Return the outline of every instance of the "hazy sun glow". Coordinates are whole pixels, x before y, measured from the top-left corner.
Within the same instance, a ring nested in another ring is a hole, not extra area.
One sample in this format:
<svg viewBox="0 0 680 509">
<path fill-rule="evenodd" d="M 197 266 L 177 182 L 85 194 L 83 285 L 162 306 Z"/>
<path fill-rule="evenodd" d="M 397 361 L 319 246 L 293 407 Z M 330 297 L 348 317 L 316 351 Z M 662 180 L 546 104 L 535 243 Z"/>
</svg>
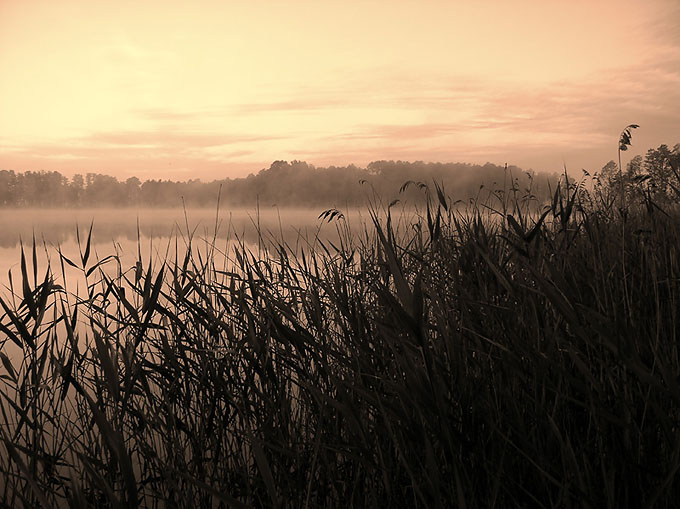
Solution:
<svg viewBox="0 0 680 509">
<path fill-rule="evenodd" d="M 0 170 L 57 170 L 66 175 L 91 171 L 124 177 L 188 179 L 239 176 L 258 170 L 276 159 L 300 159 L 316 165 L 364 164 L 377 159 L 511 163 L 527 168 L 557 170 L 563 167 L 596 169 L 615 156 L 618 132 L 629 123 L 640 124 L 630 153 L 680 141 L 680 5 L 676 0 L 630 1 L 535 0 L 421 1 L 230 1 L 162 2 L 63 0 L 58 1 L 0 0 Z"/>
</svg>

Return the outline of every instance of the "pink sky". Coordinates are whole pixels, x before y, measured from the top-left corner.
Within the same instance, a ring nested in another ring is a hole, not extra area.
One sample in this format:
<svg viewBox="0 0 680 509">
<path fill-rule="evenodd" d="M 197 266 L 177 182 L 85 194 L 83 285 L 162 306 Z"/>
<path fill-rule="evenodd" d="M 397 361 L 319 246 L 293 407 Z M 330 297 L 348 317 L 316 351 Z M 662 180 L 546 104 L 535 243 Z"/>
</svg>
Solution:
<svg viewBox="0 0 680 509">
<path fill-rule="evenodd" d="M 660 145 L 680 143 L 680 3 L 676 0 L 629 1 L 538 0 L 418 1 L 205 1 L 183 2 L 0 0 L 0 169 L 59 171 L 66 175 L 93 171 L 127 178 L 208 179 L 248 175 L 279 159 L 300 159 L 316 165 L 363 165 L 378 159 L 507 163 L 538 170 L 596 170 L 616 155 L 618 134 L 628 123 L 640 124 L 626 158 Z"/>
</svg>

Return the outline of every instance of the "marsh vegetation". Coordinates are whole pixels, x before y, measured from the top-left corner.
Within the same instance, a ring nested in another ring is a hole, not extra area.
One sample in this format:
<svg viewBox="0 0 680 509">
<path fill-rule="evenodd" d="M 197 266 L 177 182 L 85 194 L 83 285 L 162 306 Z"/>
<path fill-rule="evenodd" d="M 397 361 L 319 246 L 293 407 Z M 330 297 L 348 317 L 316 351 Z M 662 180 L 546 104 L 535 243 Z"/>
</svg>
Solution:
<svg viewBox="0 0 680 509">
<path fill-rule="evenodd" d="M 404 185 L 425 195 L 425 203 L 415 215 L 401 216 L 396 206 L 372 204 L 365 223 L 351 225 L 338 209 L 321 216 L 336 228 L 336 235 L 311 246 L 263 238 L 258 249 L 238 241 L 223 249 L 214 237 L 178 232 L 177 241 L 187 246 L 155 262 L 142 256 L 129 268 L 116 258 L 94 257 L 90 237 L 82 234 L 77 255 L 56 257 L 49 267 L 34 262 L 35 245 L 25 244 L 11 296 L 2 298 L 0 396 L 0 497 L 9 505 L 244 507 L 278 506 L 641 507 L 672 507 L 679 492 L 680 334 L 680 216 L 671 201 L 660 202 L 640 184 L 627 187 L 626 209 L 619 209 L 615 186 L 562 179 L 546 204 L 513 183 L 456 208 L 438 183 Z M 76 300 L 64 272 L 68 265 L 86 280 Z"/>
</svg>

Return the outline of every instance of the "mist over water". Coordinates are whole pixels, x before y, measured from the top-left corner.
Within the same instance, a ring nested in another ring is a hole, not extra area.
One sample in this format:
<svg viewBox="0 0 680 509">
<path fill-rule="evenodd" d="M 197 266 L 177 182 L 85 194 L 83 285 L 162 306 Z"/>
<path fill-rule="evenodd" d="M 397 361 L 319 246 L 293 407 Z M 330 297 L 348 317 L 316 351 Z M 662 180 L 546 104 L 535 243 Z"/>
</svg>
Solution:
<svg viewBox="0 0 680 509">
<path fill-rule="evenodd" d="M 60 269 L 58 250 L 75 262 L 79 260 L 78 233 L 83 249 L 87 242 L 89 230 L 92 224 L 92 254 L 100 258 L 116 254 L 120 259 L 123 270 L 135 264 L 141 251 L 143 261 L 148 261 L 150 253 L 155 260 L 164 260 L 169 256 L 173 258 L 177 249 L 181 257 L 190 235 L 194 246 L 199 247 L 215 241 L 216 249 L 228 252 L 230 243 L 238 241 L 256 250 L 260 231 L 265 240 L 283 241 L 293 246 L 313 242 L 317 235 L 321 238 L 332 238 L 336 231 L 335 225 L 319 219 L 320 209 L 272 208 L 220 210 L 219 215 L 215 209 L 189 209 L 185 212 L 181 207 L 162 209 L 4 209 L 0 211 L 0 287 L 8 284 L 8 271 L 12 270 L 14 277 L 20 277 L 21 244 L 27 257 L 27 263 L 31 265 L 33 236 L 35 238 L 39 277 L 44 277 L 49 257 L 54 274 Z M 357 222 L 362 221 L 359 211 L 350 214 Z"/>
<path fill-rule="evenodd" d="M 218 235 L 229 233 L 253 234 L 258 223 L 262 229 L 288 233 L 292 230 L 315 228 L 320 224 L 318 217 L 321 209 L 285 209 L 269 208 L 220 210 L 218 217 L 216 209 L 187 209 L 186 214 L 182 208 L 112 209 L 3 209 L 0 213 L 0 247 L 9 248 L 18 246 L 21 239 L 26 245 L 34 234 L 40 244 L 43 239 L 49 244 L 58 244 L 75 240 L 77 227 L 86 235 L 91 223 L 93 224 L 93 242 L 98 245 L 120 239 L 136 240 L 139 232 L 142 238 L 163 238 L 187 233 L 187 228 L 196 235 L 214 234 L 217 220 Z"/>
</svg>

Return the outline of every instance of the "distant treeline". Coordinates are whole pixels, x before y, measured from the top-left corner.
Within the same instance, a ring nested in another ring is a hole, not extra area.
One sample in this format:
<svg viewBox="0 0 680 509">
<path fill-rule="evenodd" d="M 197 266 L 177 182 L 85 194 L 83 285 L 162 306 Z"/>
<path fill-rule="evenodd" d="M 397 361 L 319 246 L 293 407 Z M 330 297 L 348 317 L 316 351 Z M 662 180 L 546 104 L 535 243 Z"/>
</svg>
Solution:
<svg viewBox="0 0 680 509">
<path fill-rule="evenodd" d="M 275 161 L 270 167 L 248 177 L 202 182 L 198 179 L 181 182 L 166 180 L 149 180 L 142 182 L 135 176 L 121 182 L 115 177 L 95 173 L 77 174 L 70 179 L 57 172 L 19 172 L 0 170 L 0 207 L 96 207 L 105 206 L 124 207 L 131 206 L 170 207 L 180 205 L 182 198 L 188 207 L 213 207 L 219 194 L 222 205 L 235 207 L 253 207 L 259 202 L 262 206 L 299 207 L 325 207 L 362 206 L 374 193 L 387 201 L 399 197 L 411 202 L 425 197 L 416 184 L 400 194 L 400 190 L 406 182 L 441 183 L 450 198 L 464 200 L 491 192 L 509 191 L 514 187 L 525 196 L 528 189 L 540 202 L 549 199 L 550 185 L 556 183 L 557 175 L 537 175 L 514 166 L 505 167 L 492 164 L 478 165 L 462 163 L 430 163 L 381 160 L 372 162 L 365 169 L 352 165 L 341 167 L 317 167 L 301 161 Z M 649 150 L 644 158 L 637 156 L 630 161 L 624 173 L 626 180 L 631 182 L 646 176 L 655 184 L 655 193 L 670 192 L 668 181 L 674 166 L 680 159 L 680 143 L 670 149 L 665 145 Z M 617 185 L 618 166 L 611 160 L 600 173 L 608 185 Z"/>
<path fill-rule="evenodd" d="M 259 202 L 263 206 L 297 207 L 316 206 L 361 206 L 375 194 L 385 199 L 400 197 L 410 200 L 419 200 L 425 195 L 417 186 L 412 186 L 400 195 L 399 190 L 406 181 L 430 183 L 434 180 L 443 184 L 447 194 L 455 198 L 466 199 L 479 193 L 482 185 L 487 189 L 510 187 L 512 181 L 524 191 L 530 186 L 547 196 L 547 178 L 543 175 L 541 185 L 531 183 L 534 175 L 514 166 L 505 167 L 492 164 L 478 165 L 459 163 L 437 163 L 390 161 L 376 161 L 363 168 L 352 165 L 341 167 L 317 167 L 301 161 L 275 161 L 270 167 L 248 177 L 202 182 L 198 179 L 179 182 L 168 180 L 149 180 L 142 182 L 135 176 L 121 182 L 115 177 L 95 173 L 77 174 L 70 179 L 57 172 L 35 171 L 19 172 L 0 170 L 0 207 L 25 207 L 178 206 L 183 198 L 186 205 L 196 207 L 215 206 L 219 193 L 221 203 L 227 206 L 253 207 Z"/>
</svg>

